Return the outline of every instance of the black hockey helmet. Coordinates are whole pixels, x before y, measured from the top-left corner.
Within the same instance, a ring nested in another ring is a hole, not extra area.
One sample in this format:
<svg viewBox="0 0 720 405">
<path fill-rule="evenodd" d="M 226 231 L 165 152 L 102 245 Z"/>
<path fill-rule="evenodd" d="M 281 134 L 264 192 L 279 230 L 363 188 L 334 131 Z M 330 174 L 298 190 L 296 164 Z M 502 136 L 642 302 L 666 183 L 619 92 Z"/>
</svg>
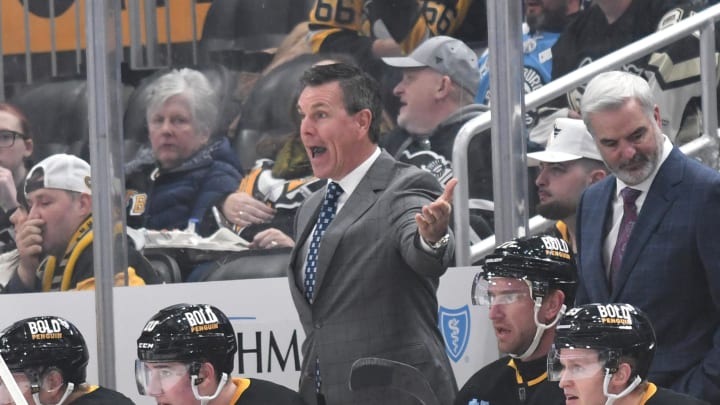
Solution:
<svg viewBox="0 0 720 405">
<path fill-rule="evenodd" d="M 565 306 L 570 307 L 574 301 L 577 279 L 577 270 L 572 252 L 567 242 L 562 239 L 549 235 L 536 235 L 527 237 L 516 238 L 497 247 L 492 254 L 487 255 L 482 262 L 482 272 L 477 275 L 474 287 L 480 279 L 487 281 L 493 278 L 514 278 L 528 281 L 531 286 L 532 298 L 544 297 L 551 291 L 555 289 L 563 290 L 565 297 Z M 476 295 L 476 291 L 473 287 L 473 302 L 476 303 L 483 298 Z"/>
<path fill-rule="evenodd" d="M 210 362 L 219 374 L 223 372 L 229 374 L 233 371 L 234 355 L 238 349 L 234 330 L 227 316 L 216 307 L 204 304 L 177 304 L 161 310 L 147 322 L 137 342 L 137 351 L 138 359 L 145 362 Z"/>
<path fill-rule="evenodd" d="M 656 348 L 656 339 L 654 330 L 650 321 L 646 314 L 639 309 L 629 304 L 588 304 L 569 310 L 556 327 L 554 350 L 579 348 L 597 350 L 605 361 L 605 366 L 612 374 L 616 371 L 622 359 L 632 358 L 633 373 L 642 379 L 646 379 Z"/>
<path fill-rule="evenodd" d="M 62 318 L 54 316 L 38 316 L 24 319 L 16 322 L 4 330 L 0 336 L 0 352 L 10 370 L 21 372 L 32 370 L 41 373 L 51 367 L 60 370 L 66 382 L 71 382 L 77 385 L 85 382 L 86 376 L 86 368 L 89 358 L 87 347 L 83 337 L 79 330 L 70 322 Z"/>
</svg>

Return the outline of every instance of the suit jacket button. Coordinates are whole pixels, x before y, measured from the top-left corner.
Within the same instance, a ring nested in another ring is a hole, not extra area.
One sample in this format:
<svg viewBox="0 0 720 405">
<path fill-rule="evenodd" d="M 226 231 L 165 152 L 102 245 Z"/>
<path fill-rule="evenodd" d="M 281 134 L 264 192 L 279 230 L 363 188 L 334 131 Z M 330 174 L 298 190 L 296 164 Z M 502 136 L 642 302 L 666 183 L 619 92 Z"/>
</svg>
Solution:
<svg viewBox="0 0 720 405">
<path fill-rule="evenodd" d="M 321 322 L 318 322 L 314 323 L 314 328 L 316 329 L 320 329 L 322 328 L 322 324 Z"/>
</svg>

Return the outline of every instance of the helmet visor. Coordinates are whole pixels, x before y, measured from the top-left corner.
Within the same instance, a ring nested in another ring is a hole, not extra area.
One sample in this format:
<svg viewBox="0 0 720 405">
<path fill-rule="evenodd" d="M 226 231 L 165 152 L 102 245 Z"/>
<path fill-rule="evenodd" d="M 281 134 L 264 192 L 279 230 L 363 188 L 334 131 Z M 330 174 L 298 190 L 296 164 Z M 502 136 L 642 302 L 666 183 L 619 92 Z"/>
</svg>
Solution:
<svg viewBox="0 0 720 405">
<path fill-rule="evenodd" d="M 138 391 L 141 395 L 156 395 L 169 391 L 178 384 L 189 384 L 190 380 L 189 371 L 190 365 L 178 362 L 148 362 L 137 359 L 135 363 L 135 374 Z"/>
<path fill-rule="evenodd" d="M 26 398 L 33 393 L 33 383 L 30 376 L 23 372 L 18 371 L 12 373 L 13 378 L 19 389 Z M 0 403 L 5 404 L 15 403 L 19 402 L 13 399 L 8 383 L 0 378 Z M 35 391 L 38 391 L 37 387 Z M 35 384 L 36 388 L 37 384 Z"/>
<path fill-rule="evenodd" d="M 472 288 L 472 302 L 474 305 L 487 306 L 511 304 L 516 302 L 525 297 L 531 297 L 529 281 L 511 278 L 493 277 L 486 280 L 482 275 L 482 273 L 478 273 L 475 277 Z"/>
<path fill-rule="evenodd" d="M 547 357 L 548 381 L 574 380 L 572 381 L 590 378 L 602 373 L 605 367 L 606 357 L 601 355 L 598 351 L 593 349 L 557 348 L 554 345 L 549 352 Z"/>
</svg>

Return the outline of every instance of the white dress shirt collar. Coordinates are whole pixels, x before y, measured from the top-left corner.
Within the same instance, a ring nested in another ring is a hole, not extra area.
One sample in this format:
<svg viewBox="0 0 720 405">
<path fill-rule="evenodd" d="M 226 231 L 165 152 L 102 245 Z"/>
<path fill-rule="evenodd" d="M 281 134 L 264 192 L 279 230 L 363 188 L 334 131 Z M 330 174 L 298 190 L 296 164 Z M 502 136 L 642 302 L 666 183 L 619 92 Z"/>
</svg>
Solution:
<svg viewBox="0 0 720 405">
<path fill-rule="evenodd" d="M 330 181 L 334 181 L 340 185 L 343 191 L 338 200 L 338 204 L 336 212 L 339 212 L 344 204 L 352 194 L 371 167 L 380 155 L 381 151 L 380 147 L 376 147 L 374 152 L 362 163 L 341 179 L 340 180 L 330 179 Z"/>
</svg>

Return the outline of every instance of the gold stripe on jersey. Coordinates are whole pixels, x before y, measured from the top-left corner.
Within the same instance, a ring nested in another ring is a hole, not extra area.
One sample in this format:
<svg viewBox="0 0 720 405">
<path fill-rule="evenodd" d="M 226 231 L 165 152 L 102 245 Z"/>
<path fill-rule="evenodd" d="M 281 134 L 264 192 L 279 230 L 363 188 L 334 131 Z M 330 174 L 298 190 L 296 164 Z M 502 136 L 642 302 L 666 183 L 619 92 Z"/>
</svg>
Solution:
<svg viewBox="0 0 720 405">
<path fill-rule="evenodd" d="M 258 189 L 257 184 L 260 175 L 263 171 L 263 167 L 256 167 L 251 170 L 246 176 L 244 176 L 238 188 L 238 192 L 242 192 L 251 195 L 253 195 L 254 190 Z"/>
<path fill-rule="evenodd" d="M 508 363 L 508 366 L 512 368 L 515 372 L 517 384 L 521 384 L 525 383 L 525 382 L 518 369 L 516 363 L 515 365 L 514 359 L 511 358 Z M 547 379 L 547 371 L 535 378 L 528 381 L 527 384 L 528 387 L 533 386 L 542 382 Z"/>
<path fill-rule="evenodd" d="M 251 380 L 246 378 L 236 378 L 232 378 L 232 380 L 228 383 L 235 384 L 236 388 L 235 392 L 229 404 L 237 404 L 240 399 L 242 395 L 247 389 L 251 384 Z"/>
</svg>

